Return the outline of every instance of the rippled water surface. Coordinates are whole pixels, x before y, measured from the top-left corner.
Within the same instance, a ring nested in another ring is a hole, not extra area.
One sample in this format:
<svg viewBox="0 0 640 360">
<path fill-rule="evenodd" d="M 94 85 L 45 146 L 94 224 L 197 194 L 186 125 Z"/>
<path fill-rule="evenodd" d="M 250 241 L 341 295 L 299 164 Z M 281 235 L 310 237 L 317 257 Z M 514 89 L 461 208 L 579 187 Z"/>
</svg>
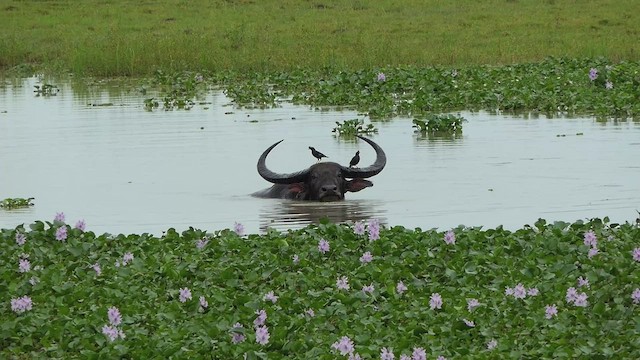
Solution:
<svg viewBox="0 0 640 360">
<path fill-rule="evenodd" d="M 64 211 L 68 224 L 84 218 L 89 229 L 98 233 L 159 233 L 171 227 L 182 231 L 190 226 L 210 230 L 229 228 L 238 220 L 251 232 L 263 231 L 267 227 L 283 229 L 300 227 L 326 216 L 338 222 L 376 217 L 391 225 L 445 229 L 459 225 L 518 228 L 541 217 L 553 221 L 609 216 L 615 222 L 633 221 L 640 206 L 640 124 L 631 122 L 601 124 L 590 118 L 553 119 L 466 113 L 463 137 L 453 140 L 425 140 L 414 135 L 410 118 L 375 124 L 380 132 L 372 137 L 386 151 L 389 160 L 383 172 L 372 179 L 374 186 L 357 193 L 348 193 L 345 202 L 324 204 L 253 198 L 248 194 L 270 186 L 257 175 L 256 162 L 261 152 L 274 142 L 285 139 L 270 155 L 266 164 L 274 171 L 293 172 L 315 163 L 307 147 L 313 145 L 332 159 L 346 165 L 357 149 L 361 150 L 361 167 L 373 162 L 375 154 L 368 144 L 336 140 L 331 131 L 336 122 L 360 117 L 353 111 L 323 111 L 285 103 L 277 109 L 251 110 L 234 108 L 223 94 L 215 91 L 190 111 L 144 111 L 144 97 L 132 87 L 94 86 L 80 90 L 69 83 L 58 84 L 61 90 L 57 96 L 39 97 L 33 93 L 34 78 L 0 85 L 0 197 L 35 197 L 35 207 L 14 211 L 0 210 L 0 228 L 10 228 L 37 220 L 52 220 L 56 212 Z"/>
</svg>

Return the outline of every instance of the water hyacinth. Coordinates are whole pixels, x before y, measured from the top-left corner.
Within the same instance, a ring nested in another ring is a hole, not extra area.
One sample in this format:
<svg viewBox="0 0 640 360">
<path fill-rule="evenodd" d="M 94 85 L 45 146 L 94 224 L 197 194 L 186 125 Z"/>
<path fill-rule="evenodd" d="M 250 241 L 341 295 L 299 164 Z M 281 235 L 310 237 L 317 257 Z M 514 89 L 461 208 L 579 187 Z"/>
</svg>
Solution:
<svg viewBox="0 0 640 360">
<path fill-rule="evenodd" d="M 354 223 L 353 230 L 356 235 L 364 235 L 365 233 L 365 226 L 364 222 L 360 221 L 358 221 Z"/>
<path fill-rule="evenodd" d="M 208 308 L 208 303 L 205 297 L 204 296 L 200 296 L 199 299 L 199 304 L 201 309 L 203 310 L 207 308 Z"/>
<path fill-rule="evenodd" d="M 371 219 L 368 224 L 367 231 L 368 229 L 369 236 L 369 240 L 372 241 L 378 240 L 380 237 L 379 233 L 380 231 L 380 225 L 378 220 L 376 219 Z"/>
<path fill-rule="evenodd" d="M 350 288 L 350 286 L 348 282 L 348 278 L 346 276 L 342 276 L 337 279 L 336 284 L 337 288 L 341 290 L 349 290 Z"/>
<path fill-rule="evenodd" d="M 557 308 L 555 304 L 551 304 L 553 305 L 546 305 L 545 308 L 545 318 L 548 319 L 552 319 L 552 318 L 557 316 L 558 312 Z"/>
<path fill-rule="evenodd" d="M 108 317 L 110 324 L 114 326 L 118 326 L 121 322 L 122 321 L 120 311 L 115 307 L 110 307 L 108 310 Z"/>
<path fill-rule="evenodd" d="M 590 249 L 589 248 L 588 254 L 588 258 L 591 258 L 595 256 L 599 253 L 599 249 L 595 247 L 594 247 Z"/>
<path fill-rule="evenodd" d="M 269 291 L 268 293 L 264 295 L 263 300 L 266 301 L 271 301 L 272 303 L 276 303 L 278 299 L 278 296 L 275 295 L 273 291 Z"/>
<path fill-rule="evenodd" d="M 264 325 L 265 322 L 267 318 L 267 314 L 265 310 L 258 310 L 254 313 L 259 316 L 254 320 L 254 326 L 259 326 Z"/>
<path fill-rule="evenodd" d="M 455 239 L 456 241 L 455 234 L 453 231 L 454 230 L 450 230 L 445 233 L 444 238 L 445 243 L 449 245 L 455 244 Z"/>
<path fill-rule="evenodd" d="M 424 348 L 420 347 L 414 347 L 413 350 L 411 358 L 413 360 L 426 360 L 426 351 Z"/>
<path fill-rule="evenodd" d="M 204 237 L 202 238 L 197 240 L 196 243 L 196 248 L 198 249 L 202 249 L 207 245 L 209 241 L 208 238 Z"/>
<path fill-rule="evenodd" d="M 242 324 L 238 323 L 236 323 L 235 325 L 234 323 L 232 330 L 232 335 L 231 333 L 232 338 L 231 340 L 233 344 L 238 344 L 244 342 L 246 339 L 245 335 L 237 331 L 239 330 L 243 330 L 244 328 Z"/>
<path fill-rule="evenodd" d="M 308 309 L 305 311 L 305 315 L 309 317 L 315 317 L 315 313 L 313 309 Z"/>
<path fill-rule="evenodd" d="M 330 346 L 336 350 L 342 355 L 347 355 L 353 353 L 355 349 L 353 341 L 347 336 L 344 336 Z"/>
<path fill-rule="evenodd" d="M 490 350 L 494 349 L 496 348 L 498 344 L 497 340 L 493 339 L 487 343 L 487 349 Z"/>
<path fill-rule="evenodd" d="M 364 264 L 367 263 L 371 262 L 373 260 L 373 256 L 372 256 L 371 252 L 367 251 L 359 258 L 360 262 Z"/>
<path fill-rule="evenodd" d="M 605 85 L 605 89 L 609 90 L 613 89 L 613 83 L 610 81 L 606 81 Z"/>
<path fill-rule="evenodd" d="M 395 357 L 391 348 L 383 348 L 381 349 L 380 358 L 382 360 L 393 360 Z"/>
<path fill-rule="evenodd" d="M 481 305 L 480 304 L 478 300 L 474 298 L 467 300 L 467 308 L 469 312 L 470 312 L 477 307 Z"/>
<path fill-rule="evenodd" d="M 29 283 L 33 286 L 34 286 L 38 283 L 40 282 L 38 278 L 34 277 L 32 277 L 29 279 Z"/>
<path fill-rule="evenodd" d="M 122 331 L 119 331 L 117 327 L 114 326 L 104 325 L 102 329 L 102 333 L 112 342 L 116 340 L 120 336 L 121 332 Z M 121 335 L 124 337 L 124 334 Z"/>
<path fill-rule="evenodd" d="M 443 301 L 441 295 L 438 293 L 433 293 L 430 297 L 429 305 L 432 310 L 439 309 L 441 309 L 443 304 Z"/>
<path fill-rule="evenodd" d="M 407 287 L 402 281 L 399 281 L 396 286 L 396 289 L 397 293 L 401 295 L 402 294 L 409 289 Z"/>
<path fill-rule="evenodd" d="M 537 296 L 539 294 L 539 290 L 536 288 L 531 288 L 527 289 L 527 295 L 530 296 Z"/>
<path fill-rule="evenodd" d="M 130 252 L 128 252 L 124 254 L 122 260 L 122 265 L 125 266 L 134 260 L 134 255 Z"/>
<path fill-rule="evenodd" d="M 298 255 L 296 253 L 294 256 L 293 254 L 292 260 L 294 264 L 298 264 L 300 260 Z"/>
<path fill-rule="evenodd" d="M 447 360 L 446 357 L 445 357 L 441 355 L 437 357 L 436 360 Z"/>
<path fill-rule="evenodd" d="M 578 287 L 583 287 L 590 288 L 590 284 L 588 279 L 584 278 L 581 275 L 577 280 Z"/>
<path fill-rule="evenodd" d="M 591 68 L 589 72 L 589 79 L 592 81 L 596 80 L 598 76 L 598 70 L 595 68 Z"/>
<path fill-rule="evenodd" d="M 634 248 L 632 252 L 633 261 L 634 259 L 636 262 L 640 262 L 640 248 Z"/>
<path fill-rule="evenodd" d="M 371 285 L 363 286 L 362 289 L 363 293 L 368 294 L 366 293 L 372 294 L 375 289 L 373 284 L 369 284 Z"/>
<path fill-rule="evenodd" d="M 54 218 L 54 222 L 60 222 L 64 223 L 65 221 L 65 216 L 64 212 L 59 212 L 58 214 L 57 212 Z"/>
<path fill-rule="evenodd" d="M 21 273 L 25 273 L 30 271 L 31 269 L 31 265 L 28 259 L 20 259 L 19 262 L 18 271 Z"/>
<path fill-rule="evenodd" d="M 23 313 L 27 311 L 32 310 L 33 304 L 32 299 L 28 296 L 23 296 L 23 297 L 11 299 L 11 310 L 18 314 Z"/>
<path fill-rule="evenodd" d="M 97 276 L 101 275 L 101 268 L 99 264 L 100 263 L 96 263 L 92 265 L 91 264 L 91 268 L 95 271 Z"/>
<path fill-rule="evenodd" d="M 519 283 L 518 283 L 513 290 L 513 297 L 517 299 L 524 299 L 526 296 L 526 289 L 523 284 Z"/>
<path fill-rule="evenodd" d="M 85 232 L 86 224 L 84 220 L 85 219 L 80 219 L 82 220 L 78 220 L 75 225 L 75 229 L 78 229 Z"/>
<path fill-rule="evenodd" d="M 57 227 L 55 234 L 56 241 L 57 240 L 63 242 L 67 239 L 67 230 L 66 226 L 62 226 L 58 228 Z"/>
<path fill-rule="evenodd" d="M 639 304 L 640 302 L 640 288 L 636 288 L 632 293 L 631 298 L 634 304 Z"/>
<path fill-rule="evenodd" d="M 235 222 L 233 231 L 239 236 L 243 236 L 245 230 L 244 225 L 240 224 L 242 223 Z"/>
<path fill-rule="evenodd" d="M 26 236 L 24 233 L 18 232 L 17 232 L 15 236 L 15 240 L 17 245 L 21 246 L 25 244 L 26 242 Z"/>
<path fill-rule="evenodd" d="M 379 72 L 377 75 L 377 81 L 381 82 L 386 81 L 386 76 L 383 72 Z"/>
<path fill-rule="evenodd" d="M 270 336 L 267 326 L 258 326 L 255 331 L 256 341 L 258 343 L 262 345 L 264 345 L 268 344 Z"/>
<path fill-rule="evenodd" d="M 597 237 L 594 231 L 592 230 L 590 230 L 584 234 L 584 244 L 587 246 L 592 247 L 596 247 L 597 245 Z"/>
<path fill-rule="evenodd" d="M 472 321 L 466 319 L 462 319 L 466 326 L 467 325 L 469 327 L 475 327 L 475 323 Z"/>
<path fill-rule="evenodd" d="M 323 254 L 327 253 L 330 249 L 330 247 L 329 242 L 324 239 L 321 239 L 318 244 L 318 248 L 319 252 Z"/>
<path fill-rule="evenodd" d="M 179 301 L 183 303 L 184 303 L 187 301 L 192 299 L 192 295 L 190 289 L 185 287 L 186 288 L 180 288 L 179 291 Z"/>
</svg>

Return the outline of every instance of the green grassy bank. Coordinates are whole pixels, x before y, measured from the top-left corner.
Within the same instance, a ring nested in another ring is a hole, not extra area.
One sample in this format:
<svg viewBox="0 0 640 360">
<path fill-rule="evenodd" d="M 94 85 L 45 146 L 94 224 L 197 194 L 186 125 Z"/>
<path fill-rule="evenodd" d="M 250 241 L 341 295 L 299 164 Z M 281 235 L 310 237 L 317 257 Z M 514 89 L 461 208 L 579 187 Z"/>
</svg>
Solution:
<svg viewBox="0 0 640 360">
<path fill-rule="evenodd" d="M 0 69 L 6 70 L 28 63 L 50 71 L 64 71 L 99 76 L 145 76 L 158 69 L 169 71 L 187 70 L 284 71 L 299 67 L 312 69 L 328 66 L 350 70 L 383 66 L 416 65 L 437 65 L 506 64 L 538 61 L 549 56 L 574 57 L 578 58 L 603 56 L 612 61 L 640 59 L 640 24 L 637 0 L 582 1 L 530 0 L 442 1 L 438 0 L 372 1 L 340 1 L 330 0 L 296 1 L 269 0 L 185 1 L 60 1 L 3 1 L 0 7 Z"/>
</svg>

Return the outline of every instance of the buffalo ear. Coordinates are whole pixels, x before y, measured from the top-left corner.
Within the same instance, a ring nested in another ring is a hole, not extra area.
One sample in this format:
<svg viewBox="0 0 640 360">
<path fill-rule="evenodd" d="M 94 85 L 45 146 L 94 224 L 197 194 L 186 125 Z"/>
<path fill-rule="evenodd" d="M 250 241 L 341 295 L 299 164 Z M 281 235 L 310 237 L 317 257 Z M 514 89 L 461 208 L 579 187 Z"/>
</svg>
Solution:
<svg viewBox="0 0 640 360">
<path fill-rule="evenodd" d="M 298 183 L 289 184 L 288 187 L 288 194 L 287 198 L 294 199 L 298 198 L 305 193 L 306 189 L 305 184 L 302 182 Z"/>
<path fill-rule="evenodd" d="M 347 181 L 346 190 L 352 192 L 357 192 L 364 189 L 365 188 L 374 186 L 372 182 L 368 180 L 357 178 L 355 179 L 350 180 L 352 181 Z"/>
</svg>

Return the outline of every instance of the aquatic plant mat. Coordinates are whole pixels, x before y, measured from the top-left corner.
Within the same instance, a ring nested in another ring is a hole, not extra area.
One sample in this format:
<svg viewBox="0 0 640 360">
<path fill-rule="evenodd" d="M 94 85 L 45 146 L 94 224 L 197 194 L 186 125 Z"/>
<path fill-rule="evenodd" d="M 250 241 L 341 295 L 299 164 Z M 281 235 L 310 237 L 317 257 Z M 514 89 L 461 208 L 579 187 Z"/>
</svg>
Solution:
<svg viewBox="0 0 640 360">
<path fill-rule="evenodd" d="M 93 234 L 81 221 L 74 228 L 59 220 L 38 223 L 0 231 L 0 358 L 143 358 L 268 359 L 292 358 L 307 359 L 363 358 L 376 359 L 389 354 L 434 358 L 440 356 L 450 359 L 499 358 L 604 358 L 631 359 L 640 357 L 640 229 L 634 224 L 612 224 L 606 219 L 584 222 L 547 224 L 542 220 L 515 231 L 460 227 L 445 232 L 397 227 L 387 228 L 374 222 L 355 226 L 322 224 L 291 232 L 242 235 L 241 229 L 210 232 L 192 229 L 180 233 L 170 228 L 162 236 Z"/>
</svg>

